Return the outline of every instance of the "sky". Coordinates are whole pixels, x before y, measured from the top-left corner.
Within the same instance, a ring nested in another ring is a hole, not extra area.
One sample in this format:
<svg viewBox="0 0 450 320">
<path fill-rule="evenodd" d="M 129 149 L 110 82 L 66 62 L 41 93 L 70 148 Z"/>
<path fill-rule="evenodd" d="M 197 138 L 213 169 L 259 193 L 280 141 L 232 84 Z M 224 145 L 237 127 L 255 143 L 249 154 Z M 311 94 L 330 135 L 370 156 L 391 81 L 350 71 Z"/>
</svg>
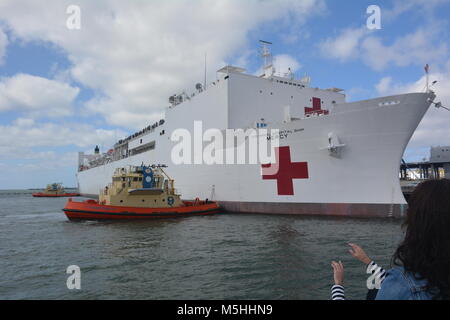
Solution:
<svg viewBox="0 0 450 320">
<path fill-rule="evenodd" d="M 260 39 L 271 41 L 276 69 L 283 73 L 290 67 L 299 78 L 306 73 L 312 78 L 312 85 L 323 88 L 334 87 L 344 88 L 349 102 L 400 93 L 423 91 L 425 84 L 424 64 L 430 64 L 430 81 L 438 81 L 433 88 L 442 104 L 450 108 L 450 0 L 367 1 L 363 0 L 123 0 L 50 0 L 46 1 L 0 0 L 0 189 L 40 188 L 51 182 L 61 182 L 68 187 L 76 185 L 78 151 L 92 152 L 96 144 L 105 152 L 118 140 L 162 118 L 169 96 L 183 90 L 193 93 L 195 84 L 203 80 L 205 52 L 207 56 L 208 79 L 216 79 L 215 71 L 228 64 L 244 67 L 252 74 L 260 70 L 262 62 L 258 52 Z M 406 161 L 419 161 L 428 157 L 430 146 L 450 145 L 450 112 L 432 107 L 427 113 L 410 141 L 404 156 Z M 369 29 L 366 24 L 371 15 L 366 9 L 372 4 L 380 7 L 381 29 Z M 79 20 L 74 19 L 73 5 L 80 10 Z"/>
</svg>

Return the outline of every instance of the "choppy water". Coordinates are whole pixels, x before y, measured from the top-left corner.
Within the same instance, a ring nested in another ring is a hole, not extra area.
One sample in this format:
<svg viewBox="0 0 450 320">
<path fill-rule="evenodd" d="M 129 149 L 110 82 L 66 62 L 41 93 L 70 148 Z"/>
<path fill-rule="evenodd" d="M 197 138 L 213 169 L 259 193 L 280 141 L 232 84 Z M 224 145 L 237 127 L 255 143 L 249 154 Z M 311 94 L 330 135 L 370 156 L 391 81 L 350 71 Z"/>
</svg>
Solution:
<svg viewBox="0 0 450 320">
<path fill-rule="evenodd" d="M 69 222 L 62 211 L 66 198 L 33 198 L 30 191 L 0 191 L 0 299 L 329 299 L 329 289 L 332 282 L 331 259 L 340 259 L 345 264 L 347 297 L 351 299 L 364 299 L 366 293 L 364 267 L 350 256 L 345 242 L 351 241 L 360 244 L 377 263 L 389 268 L 390 257 L 402 236 L 399 220 L 323 218 L 260 215 L 220 214 L 212 216 L 153 221 L 113 222 Z M 78 265 L 81 269 L 81 290 L 68 290 L 66 268 L 70 265 Z"/>
</svg>

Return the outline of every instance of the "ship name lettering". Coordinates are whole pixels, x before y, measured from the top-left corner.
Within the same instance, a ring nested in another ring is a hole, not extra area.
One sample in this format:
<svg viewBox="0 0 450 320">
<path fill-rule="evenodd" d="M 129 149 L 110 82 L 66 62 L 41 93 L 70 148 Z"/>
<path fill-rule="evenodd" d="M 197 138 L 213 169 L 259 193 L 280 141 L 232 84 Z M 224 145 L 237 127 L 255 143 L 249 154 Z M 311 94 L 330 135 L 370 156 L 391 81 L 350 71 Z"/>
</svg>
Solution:
<svg viewBox="0 0 450 320">
<path fill-rule="evenodd" d="M 294 131 L 290 130 L 282 130 L 280 131 L 276 134 L 268 134 L 267 136 L 267 140 L 277 139 L 281 139 L 280 140 L 288 138 L 289 135 L 293 133 L 296 133 L 304 131 L 304 128 L 297 128 L 299 129 L 294 129 Z"/>
</svg>

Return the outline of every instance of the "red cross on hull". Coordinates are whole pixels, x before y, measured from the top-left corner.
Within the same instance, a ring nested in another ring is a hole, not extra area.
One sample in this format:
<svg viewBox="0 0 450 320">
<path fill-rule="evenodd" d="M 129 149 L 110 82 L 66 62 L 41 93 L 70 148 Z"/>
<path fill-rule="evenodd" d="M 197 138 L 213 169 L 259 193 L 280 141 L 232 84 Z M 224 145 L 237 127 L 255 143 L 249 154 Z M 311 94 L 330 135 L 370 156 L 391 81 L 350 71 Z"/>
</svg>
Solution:
<svg viewBox="0 0 450 320">
<path fill-rule="evenodd" d="M 294 195 L 293 183 L 293 179 L 308 179 L 309 177 L 307 162 L 291 162 L 290 147 L 288 146 L 276 148 L 276 164 L 262 164 L 262 176 L 263 180 L 277 180 L 278 195 Z"/>
</svg>

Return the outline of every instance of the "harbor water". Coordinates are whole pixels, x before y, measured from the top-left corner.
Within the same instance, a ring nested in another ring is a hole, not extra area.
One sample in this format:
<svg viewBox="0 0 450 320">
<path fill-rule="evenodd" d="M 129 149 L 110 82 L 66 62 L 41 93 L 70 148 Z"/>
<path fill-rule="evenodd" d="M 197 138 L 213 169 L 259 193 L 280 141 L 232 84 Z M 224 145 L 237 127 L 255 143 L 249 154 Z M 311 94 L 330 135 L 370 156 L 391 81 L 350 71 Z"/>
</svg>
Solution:
<svg viewBox="0 0 450 320">
<path fill-rule="evenodd" d="M 357 243 L 380 265 L 389 269 L 391 256 L 402 237 L 401 221 L 390 219 L 354 219 L 339 217 L 320 217 L 265 215 L 252 215 L 225 213 L 210 216 L 148 221 L 112 222 L 69 222 L 61 210 L 67 200 L 63 198 L 33 198 L 30 191 L 2 190 L 0 197 L 0 299 L 316 299 L 329 300 L 329 290 L 333 280 L 331 260 L 341 260 L 344 264 L 347 299 L 364 299 L 367 291 L 365 267 L 348 253 L 347 241 Z M 68 290 L 66 283 L 69 276 L 65 271 L 69 265 L 78 265 L 81 271 L 81 289 Z"/>
</svg>

